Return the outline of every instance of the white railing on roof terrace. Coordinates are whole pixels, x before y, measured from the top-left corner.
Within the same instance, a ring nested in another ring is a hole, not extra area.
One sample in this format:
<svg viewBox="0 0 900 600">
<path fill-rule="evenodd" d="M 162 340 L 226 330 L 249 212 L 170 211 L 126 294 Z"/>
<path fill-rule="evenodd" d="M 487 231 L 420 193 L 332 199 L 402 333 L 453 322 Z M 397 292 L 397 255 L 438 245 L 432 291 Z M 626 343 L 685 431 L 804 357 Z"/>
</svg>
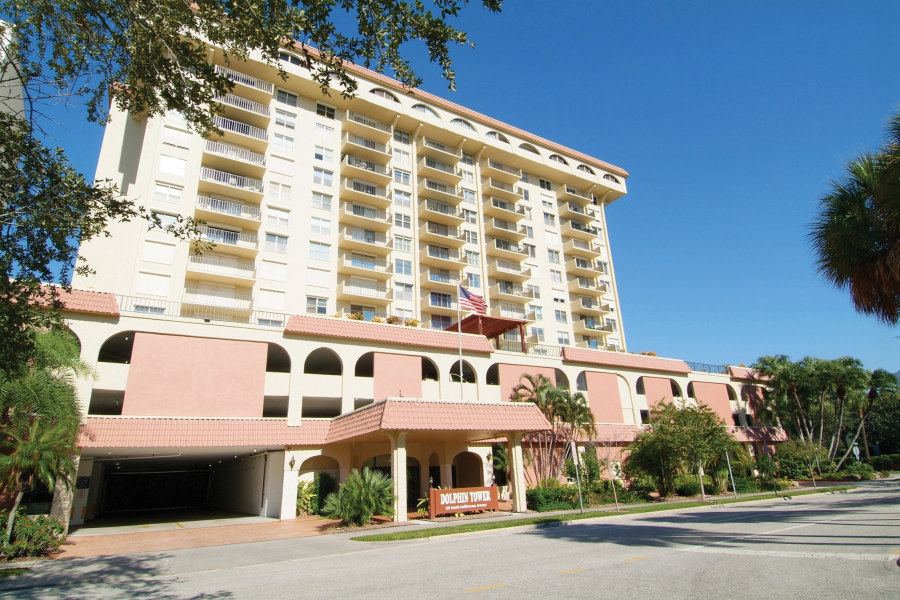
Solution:
<svg viewBox="0 0 900 600">
<path fill-rule="evenodd" d="M 215 68 L 216 73 L 224 75 L 236 83 L 257 89 L 271 94 L 274 90 L 274 84 L 260 79 L 220 65 L 216 65 Z"/>
<path fill-rule="evenodd" d="M 209 153 L 246 162 L 258 166 L 265 167 L 266 163 L 266 159 L 265 155 L 237 146 L 218 141 L 209 140 L 205 140 L 205 151 Z"/>
<path fill-rule="evenodd" d="M 239 175 L 207 167 L 201 167 L 201 179 L 218 183 L 237 188 L 259 193 L 263 193 L 263 182 L 257 179 Z"/>
<path fill-rule="evenodd" d="M 231 309 L 226 309 L 210 306 L 202 306 L 179 302 L 151 298 L 117 295 L 116 298 L 120 312 L 133 314 L 154 315 L 164 315 L 168 317 L 176 317 L 198 319 L 208 322 L 212 321 L 245 323 L 273 327 L 283 328 L 287 322 L 287 316 L 282 313 L 259 311 L 253 311 L 236 313 Z"/>
<path fill-rule="evenodd" d="M 229 131 L 257 139 L 263 141 L 268 141 L 268 132 L 264 129 L 253 126 L 220 116 L 215 116 L 214 121 L 215 126 L 222 130 Z"/>
<path fill-rule="evenodd" d="M 231 106 L 266 117 L 270 117 L 270 108 L 268 106 L 234 94 L 227 94 L 223 96 L 214 96 L 217 102 Z"/>
</svg>

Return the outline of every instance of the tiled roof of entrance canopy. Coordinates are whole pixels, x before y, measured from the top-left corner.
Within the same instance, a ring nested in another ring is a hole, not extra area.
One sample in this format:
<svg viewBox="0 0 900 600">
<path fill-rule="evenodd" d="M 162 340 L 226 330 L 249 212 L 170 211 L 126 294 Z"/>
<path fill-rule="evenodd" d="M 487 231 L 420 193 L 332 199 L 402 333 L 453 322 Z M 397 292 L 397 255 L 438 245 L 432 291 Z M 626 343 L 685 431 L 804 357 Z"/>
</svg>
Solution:
<svg viewBox="0 0 900 600">
<path fill-rule="evenodd" d="M 75 289 L 69 291 L 54 285 L 62 306 L 62 310 L 67 311 L 103 315 L 116 316 L 120 314 L 115 296 L 109 293 Z M 47 285 L 43 289 L 48 292 L 51 286 Z"/>
<path fill-rule="evenodd" d="M 691 372 L 691 368 L 682 360 L 655 357 L 651 356 L 568 347 L 563 347 L 563 361 L 583 363 L 612 367 L 637 369 L 645 371 L 651 371 L 686 374 Z"/>
<path fill-rule="evenodd" d="M 289 426 L 285 419 L 219 418 L 115 417 L 88 417 L 81 431 L 77 445 L 83 448 L 112 447 L 127 448 L 150 447 L 189 447 L 319 445 L 324 444 L 330 421 L 314 420 L 303 421 L 300 426 Z"/>
<path fill-rule="evenodd" d="M 318 317 L 292 314 L 285 329 L 285 334 L 297 334 L 358 340 L 369 342 L 394 344 L 410 346 L 456 350 L 459 346 L 459 334 L 436 330 L 424 329 L 327 317 Z M 490 342 L 484 336 L 461 334 L 463 351 L 489 353 L 493 351 Z"/>
<path fill-rule="evenodd" d="M 402 399 L 387 399 L 333 419 L 327 438 L 327 443 L 338 442 L 380 431 L 494 431 L 499 432 L 514 431 L 527 432 L 547 430 L 550 426 L 538 408 L 531 403 L 473 403 Z"/>
</svg>

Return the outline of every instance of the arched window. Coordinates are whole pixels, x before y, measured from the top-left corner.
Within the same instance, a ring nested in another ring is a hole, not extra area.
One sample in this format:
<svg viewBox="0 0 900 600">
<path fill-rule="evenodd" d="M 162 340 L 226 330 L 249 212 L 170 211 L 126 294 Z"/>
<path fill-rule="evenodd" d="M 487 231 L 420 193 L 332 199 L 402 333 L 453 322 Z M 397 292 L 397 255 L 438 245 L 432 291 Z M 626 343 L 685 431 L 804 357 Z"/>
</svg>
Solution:
<svg viewBox="0 0 900 600">
<path fill-rule="evenodd" d="M 577 170 L 588 173 L 589 173 L 593 175 L 596 173 L 588 166 L 583 164 L 579 164 L 581 165 L 578 165 Z"/>
<path fill-rule="evenodd" d="M 730 385 L 726 385 L 728 397 L 729 401 L 737 401 L 737 397 L 734 388 Z"/>
<path fill-rule="evenodd" d="M 636 383 L 635 390 L 636 394 L 644 395 L 646 394 L 645 390 L 644 379 L 643 377 L 639 377 Z"/>
<path fill-rule="evenodd" d="M 133 347 L 135 331 L 126 331 L 113 335 L 104 342 L 100 349 L 98 357 L 98 362 L 104 362 L 126 364 L 130 363 Z"/>
<path fill-rule="evenodd" d="M 356 377 L 374 377 L 374 352 L 369 352 L 364 354 L 357 360 L 354 373 Z"/>
<path fill-rule="evenodd" d="M 499 366 L 496 364 L 492 364 L 488 369 L 486 373 L 485 380 L 486 385 L 499 385 Z"/>
<path fill-rule="evenodd" d="M 486 137 L 497 140 L 504 143 L 509 143 L 508 138 L 503 134 L 496 131 L 490 131 L 486 133 Z"/>
<path fill-rule="evenodd" d="M 462 361 L 462 371 L 463 383 L 476 383 L 476 375 L 474 370 L 470 364 L 466 361 Z M 460 362 L 456 361 L 451 367 L 450 372 L 450 381 L 459 383 L 460 379 Z"/>
<path fill-rule="evenodd" d="M 297 56 L 287 52 L 282 51 L 277 54 L 280 61 L 286 62 L 293 65 L 299 66 L 303 66 L 303 61 Z"/>
<path fill-rule="evenodd" d="M 268 343 L 267 355 L 266 372 L 290 373 L 291 369 L 291 360 L 286 350 L 278 344 Z"/>
<path fill-rule="evenodd" d="M 399 103 L 398 99 L 395 95 L 388 91 L 381 88 L 374 88 L 369 92 L 377 96 L 391 101 Z"/>
<path fill-rule="evenodd" d="M 419 112 L 430 116 L 439 119 L 438 114 L 434 110 L 427 106 L 422 104 L 416 104 L 412 106 L 412 109 Z"/>
<path fill-rule="evenodd" d="M 555 383 L 556 387 L 563 389 L 569 389 L 570 387 L 568 378 L 565 373 L 561 370 L 557 368 L 555 371 Z"/>
<path fill-rule="evenodd" d="M 439 381 L 439 375 L 437 367 L 435 363 L 430 359 L 426 357 L 422 357 L 422 380 L 430 380 Z"/>
<path fill-rule="evenodd" d="M 530 144 L 526 143 L 519 144 L 519 148 L 535 154 L 540 154 L 536 147 Z"/>
<path fill-rule="evenodd" d="M 682 394 L 681 390 L 679 386 L 675 380 L 670 379 L 671 390 L 673 397 L 681 398 Z"/>
<path fill-rule="evenodd" d="M 696 398 L 693 382 L 689 382 L 687 388 L 687 394 L 689 398 L 697 399 Z"/>
<path fill-rule="evenodd" d="M 342 375 L 342 364 L 338 355 L 330 349 L 326 348 L 319 348 L 310 353 L 307 358 L 304 365 L 304 373 L 308 374 L 331 375 Z"/>
<path fill-rule="evenodd" d="M 550 160 L 564 165 L 568 166 L 568 162 L 561 156 L 557 154 L 551 154 L 549 157 Z"/>
<path fill-rule="evenodd" d="M 451 125 L 455 126 L 459 128 L 468 130 L 475 131 L 475 127 L 472 124 L 465 120 L 457 118 L 450 120 Z"/>
<path fill-rule="evenodd" d="M 577 374 L 576 381 L 576 391 L 587 391 L 586 376 L 585 370 Z"/>
<path fill-rule="evenodd" d="M 610 174 L 603 174 L 603 179 L 610 181 L 611 181 L 617 184 L 620 183 L 619 179 L 614 176 Z"/>
</svg>

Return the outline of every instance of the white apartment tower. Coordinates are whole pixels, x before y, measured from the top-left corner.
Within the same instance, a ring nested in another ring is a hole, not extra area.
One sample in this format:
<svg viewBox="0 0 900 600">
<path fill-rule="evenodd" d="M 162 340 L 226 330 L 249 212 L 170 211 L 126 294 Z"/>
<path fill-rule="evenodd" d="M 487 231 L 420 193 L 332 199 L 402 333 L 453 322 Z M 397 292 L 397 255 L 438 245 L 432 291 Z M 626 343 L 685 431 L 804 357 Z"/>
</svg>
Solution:
<svg viewBox="0 0 900 600">
<path fill-rule="evenodd" d="M 177 113 L 149 120 L 114 111 L 104 138 L 96 178 L 113 180 L 127 197 L 156 214 L 164 225 L 179 216 L 202 220 L 202 238 L 216 245 L 198 255 L 190 243 L 139 220 L 111 225 L 110 236 L 86 243 L 80 251 L 98 274 L 74 279 L 75 288 L 116 293 L 120 305 L 132 311 L 164 314 L 283 327 L 285 314 L 351 315 L 366 320 L 397 322 L 421 321 L 420 327 L 443 329 L 457 321 L 457 285 L 485 297 L 491 315 L 527 321 L 525 343 L 625 351 L 626 347 L 605 215 L 606 206 L 626 193 L 626 171 L 423 92 L 406 90 L 393 80 L 356 66 L 349 68 L 360 84 L 356 97 L 324 96 L 298 58 L 286 51 L 280 56 L 289 79 L 282 81 L 274 68 L 258 61 L 215 66 L 235 83 L 232 93 L 218 99 L 223 112 L 215 119 L 221 134 L 204 138 L 190 130 Z M 496 344 L 522 344 L 516 330 Z"/>
</svg>

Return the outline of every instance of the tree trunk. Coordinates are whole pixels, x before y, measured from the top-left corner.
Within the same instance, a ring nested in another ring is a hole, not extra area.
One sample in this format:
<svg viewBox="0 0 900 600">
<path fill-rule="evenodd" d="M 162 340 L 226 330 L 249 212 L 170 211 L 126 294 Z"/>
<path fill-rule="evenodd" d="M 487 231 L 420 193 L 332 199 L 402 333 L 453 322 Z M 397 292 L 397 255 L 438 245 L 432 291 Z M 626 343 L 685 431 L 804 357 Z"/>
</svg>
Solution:
<svg viewBox="0 0 900 600">
<path fill-rule="evenodd" d="M 703 480 L 704 471 L 702 465 L 703 464 L 698 464 L 698 473 L 700 485 L 701 497 L 701 502 L 705 502 L 706 500 L 705 488 Z"/>
<path fill-rule="evenodd" d="M 863 411 L 860 409 L 859 414 L 862 425 L 862 433 L 865 457 L 868 463 L 871 459 L 867 437 L 865 422 L 863 418 Z"/>
<path fill-rule="evenodd" d="M 848 445 L 847 451 L 845 453 L 838 464 L 835 470 L 838 472 L 852 450 L 853 446 L 860 434 L 864 430 L 865 422 L 867 416 L 874 406 L 874 400 L 870 400 L 869 405 L 865 412 L 860 414 L 860 422 L 855 435 L 852 440 Z"/>
<path fill-rule="evenodd" d="M 801 440 L 803 440 L 804 430 L 807 438 L 812 439 L 811 433 L 808 429 L 805 416 L 802 405 L 797 392 L 796 387 L 792 386 L 791 391 L 797 405 L 798 409 L 798 420 L 800 421 L 803 428 L 800 432 Z"/>
<path fill-rule="evenodd" d="M 818 436 L 818 445 L 821 446 L 823 441 L 824 425 L 824 416 L 825 392 L 823 392 L 820 396 L 819 433 Z"/>
<path fill-rule="evenodd" d="M 19 490 L 16 494 L 15 500 L 9 514 L 6 535 L 7 544 L 11 543 L 12 534 L 16 512 L 24 495 L 24 490 Z"/>
</svg>

